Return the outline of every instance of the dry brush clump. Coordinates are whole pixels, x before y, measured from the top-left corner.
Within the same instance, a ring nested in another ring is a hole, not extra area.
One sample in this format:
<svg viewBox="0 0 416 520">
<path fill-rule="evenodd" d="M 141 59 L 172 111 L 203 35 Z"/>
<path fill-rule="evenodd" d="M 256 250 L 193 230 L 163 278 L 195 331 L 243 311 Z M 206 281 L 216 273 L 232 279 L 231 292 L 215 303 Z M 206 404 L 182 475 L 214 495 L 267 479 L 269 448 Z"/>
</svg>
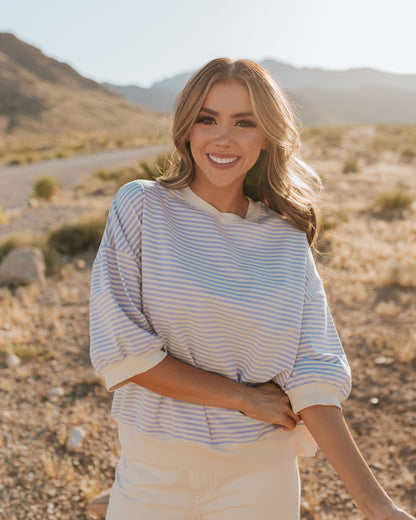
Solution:
<svg viewBox="0 0 416 520">
<path fill-rule="evenodd" d="M 57 251 L 60 255 L 74 256 L 84 252 L 97 251 L 105 228 L 106 220 L 106 215 L 100 215 L 85 216 L 73 224 L 65 224 L 56 229 L 51 231 L 48 237 L 47 242 L 48 246 L 53 250 Z"/>
<path fill-rule="evenodd" d="M 400 184 L 393 188 L 395 189 L 380 192 L 376 196 L 374 203 L 374 207 L 377 213 L 386 215 L 387 216 L 396 216 L 403 217 L 405 211 L 411 208 L 415 200 L 415 197 L 411 191 L 406 187 Z"/>
<path fill-rule="evenodd" d="M 358 173 L 360 169 L 359 167 L 358 160 L 356 159 L 349 159 L 345 161 L 344 162 L 342 171 L 344 174 L 353 173 Z"/>
<path fill-rule="evenodd" d="M 85 179 L 75 187 L 75 191 L 83 195 L 93 196 L 100 195 L 114 195 L 117 190 L 126 183 L 139 179 L 143 179 L 154 180 L 164 172 L 169 167 L 169 154 L 163 153 L 152 159 L 142 160 L 130 165 L 118 168 L 108 169 L 101 168 L 92 172 L 90 176 Z"/>
<path fill-rule="evenodd" d="M 33 187 L 35 196 L 42 199 L 49 200 L 55 195 L 57 195 L 61 190 L 61 185 L 57 179 L 52 175 L 46 174 L 41 176 L 37 177 L 33 183 Z"/>
</svg>

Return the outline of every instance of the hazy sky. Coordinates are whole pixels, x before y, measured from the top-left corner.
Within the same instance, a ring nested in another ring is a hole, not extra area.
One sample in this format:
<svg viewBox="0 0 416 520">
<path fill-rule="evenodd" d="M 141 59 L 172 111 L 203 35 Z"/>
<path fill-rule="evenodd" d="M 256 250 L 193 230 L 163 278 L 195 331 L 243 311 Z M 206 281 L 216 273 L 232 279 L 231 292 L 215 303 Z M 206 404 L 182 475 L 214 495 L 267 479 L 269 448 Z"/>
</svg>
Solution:
<svg viewBox="0 0 416 520">
<path fill-rule="evenodd" d="M 82 74 L 98 81 L 149 86 L 154 81 L 196 68 L 215 57 L 249 58 L 261 61 L 265 56 L 298 66 L 342 69 L 365 66 L 393 72 L 416 74 L 416 0 L 70 0 L 0 0 L 0 32 L 11 32 L 25 41 L 39 48 L 46 54 L 69 64 Z"/>
</svg>

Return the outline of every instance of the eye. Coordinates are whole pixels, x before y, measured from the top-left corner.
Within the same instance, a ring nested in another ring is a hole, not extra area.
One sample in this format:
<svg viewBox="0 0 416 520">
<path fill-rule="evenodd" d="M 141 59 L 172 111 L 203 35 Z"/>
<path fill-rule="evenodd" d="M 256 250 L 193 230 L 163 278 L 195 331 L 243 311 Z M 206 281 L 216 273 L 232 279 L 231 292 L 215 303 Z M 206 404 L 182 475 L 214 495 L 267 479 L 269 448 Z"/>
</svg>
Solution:
<svg viewBox="0 0 416 520">
<path fill-rule="evenodd" d="M 252 120 L 246 119 L 242 119 L 244 120 L 240 120 L 236 121 L 235 125 L 238 126 L 245 128 L 255 128 L 257 127 L 256 123 Z"/>
<path fill-rule="evenodd" d="M 216 122 L 214 118 L 209 116 L 201 116 L 197 118 L 196 123 L 199 124 L 209 125 L 216 124 Z"/>
</svg>

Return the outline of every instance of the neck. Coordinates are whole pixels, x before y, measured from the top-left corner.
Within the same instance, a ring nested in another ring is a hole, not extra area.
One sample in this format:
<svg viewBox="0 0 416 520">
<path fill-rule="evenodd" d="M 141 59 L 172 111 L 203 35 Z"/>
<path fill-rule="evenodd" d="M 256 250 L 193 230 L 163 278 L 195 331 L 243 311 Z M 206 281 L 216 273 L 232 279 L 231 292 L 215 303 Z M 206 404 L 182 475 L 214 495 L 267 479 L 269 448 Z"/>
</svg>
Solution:
<svg viewBox="0 0 416 520">
<path fill-rule="evenodd" d="M 202 186 L 197 182 L 193 181 L 190 186 L 193 192 L 208 203 L 214 207 L 219 211 L 223 213 L 232 213 L 238 215 L 243 218 L 245 217 L 248 209 L 248 200 L 245 196 L 241 187 L 237 190 L 233 187 L 221 188 L 214 186 L 207 188 L 206 186 Z"/>
</svg>

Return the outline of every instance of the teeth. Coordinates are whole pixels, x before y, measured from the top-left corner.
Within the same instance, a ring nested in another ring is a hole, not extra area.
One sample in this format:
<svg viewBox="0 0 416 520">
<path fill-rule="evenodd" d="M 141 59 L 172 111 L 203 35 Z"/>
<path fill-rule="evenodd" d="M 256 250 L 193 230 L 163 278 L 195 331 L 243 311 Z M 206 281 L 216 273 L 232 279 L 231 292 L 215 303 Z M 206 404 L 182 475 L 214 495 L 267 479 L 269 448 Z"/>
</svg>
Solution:
<svg viewBox="0 0 416 520">
<path fill-rule="evenodd" d="M 235 162 L 238 158 L 237 156 L 229 158 L 220 158 L 209 154 L 209 158 L 213 161 L 219 164 L 225 164 Z"/>
</svg>

